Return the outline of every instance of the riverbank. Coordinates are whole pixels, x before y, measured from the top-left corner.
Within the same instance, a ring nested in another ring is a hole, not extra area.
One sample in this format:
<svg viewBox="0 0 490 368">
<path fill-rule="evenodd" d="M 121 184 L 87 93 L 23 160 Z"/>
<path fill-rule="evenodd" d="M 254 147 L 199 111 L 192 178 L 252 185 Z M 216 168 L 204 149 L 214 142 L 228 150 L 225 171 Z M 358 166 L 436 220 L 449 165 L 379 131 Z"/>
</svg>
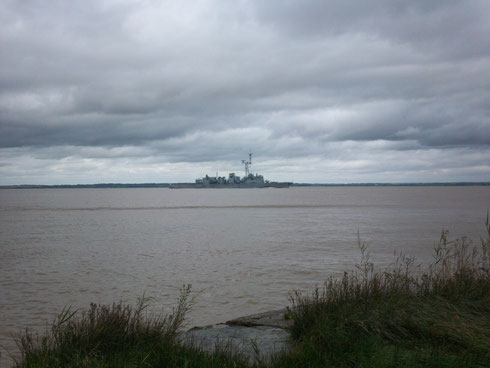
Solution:
<svg viewBox="0 0 490 368">
<path fill-rule="evenodd" d="M 272 357 L 289 350 L 292 346 L 292 342 L 288 330 L 293 326 L 293 320 L 288 318 L 289 312 L 287 308 L 265 312 L 242 317 L 225 322 L 213 325 L 201 327 L 195 327 L 182 334 L 181 343 L 188 344 L 197 345 L 204 351 L 211 353 L 216 352 L 216 347 L 224 343 L 234 351 L 238 352 L 252 362 L 256 363 L 260 361 L 270 361 Z"/>
<path fill-rule="evenodd" d="M 121 367 L 136 366 L 159 367 L 322 367 L 326 366 L 403 367 L 423 366 L 464 367 L 485 367 L 490 365 L 490 268 L 489 264 L 490 228 L 487 218 L 487 237 L 473 244 L 466 239 L 447 240 L 447 233 L 442 233 L 440 245 L 435 249 L 435 261 L 427 268 L 421 269 L 413 258 L 399 255 L 390 268 L 378 269 L 371 263 L 368 250 L 359 242 L 362 260 L 354 272 L 347 273 L 341 278 L 330 278 L 323 287 L 308 294 L 296 293 L 291 297 L 291 305 L 274 318 L 285 325 L 270 327 L 286 331 L 285 348 L 263 354 L 266 342 L 247 334 L 241 341 L 245 342 L 249 337 L 249 352 L 244 354 L 243 347 L 232 345 L 233 335 L 216 333 L 213 338 L 187 339 L 179 332 L 189 307 L 190 287 L 184 287 L 179 301 L 172 313 L 166 316 L 151 316 L 144 314 L 149 301 L 142 298 L 136 307 L 120 304 L 105 306 L 92 304 L 89 310 L 79 313 L 63 310 L 46 335 L 37 338 L 28 332 L 19 336 L 18 341 L 22 356 L 16 367 Z M 231 328 L 254 328 L 260 330 L 260 318 L 247 318 L 225 324 Z"/>
</svg>

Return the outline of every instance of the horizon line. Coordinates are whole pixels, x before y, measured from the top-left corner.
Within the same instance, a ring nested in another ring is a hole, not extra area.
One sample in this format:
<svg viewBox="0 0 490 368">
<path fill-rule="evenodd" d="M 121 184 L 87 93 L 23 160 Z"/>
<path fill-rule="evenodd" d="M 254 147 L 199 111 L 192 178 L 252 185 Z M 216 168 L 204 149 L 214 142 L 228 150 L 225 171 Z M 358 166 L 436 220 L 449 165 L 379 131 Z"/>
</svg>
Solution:
<svg viewBox="0 0 490 368">
<path fill-rule="evenodd" d="M 338 183 L 312 183 L 306 182 L 292 183 L 292 186 L 302 187 L 311 186 L 490 186 L 490 181 L 456 181 L 454 182 L 360 182 Z M 171 183 L 107 183 L 77 184 L 20 184 L 0 185 L 0 189 L 27 189 L 72 188 L 125 188 L 123 187 L 134 188 L 168 187 Z"/>
</svg>

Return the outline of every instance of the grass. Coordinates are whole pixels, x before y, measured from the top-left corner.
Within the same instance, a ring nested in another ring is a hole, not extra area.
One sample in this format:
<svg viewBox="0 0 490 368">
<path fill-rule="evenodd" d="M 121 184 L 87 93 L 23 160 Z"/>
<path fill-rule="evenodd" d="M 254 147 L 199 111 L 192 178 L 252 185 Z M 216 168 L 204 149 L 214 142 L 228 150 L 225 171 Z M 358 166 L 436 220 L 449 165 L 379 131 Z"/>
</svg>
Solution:
<svg viewBox="0 0 490 368">
<path fill-rule="evenodd" d="M 140 298 L 135 307 L 121 303 L 106 305 L 91 304 L 89 310 L 79 312 L 66 309 L 61 312 L 52 324 L 51 329 L 41 336 L 35 335 L 27 329 L 15 340 L 21 352 L 21 359 L 15 363 L 17 367 L 214 367 L 235 367 L 246 366 L 246 360 L 225 350 L 214 354 L 207 354 L 192 346 L 182 347 L 177 342 L 178 333 L 183 325 L 185 315 L 191 307 L 189 300 L 191 289 L 189 284 L 182 288 L 178 303 L 171 314 L 163 316 L 147 315 L 146 310 L 149 304 L 149 298 Z"/>
<path fill-rule="evenodd" d="M 428 268 L 422 271 L 420 266 L 416 266 L 413 258 L 400 255 L 392 266 L 384 270 L 376 269 L 369 259 L 369 253 L 365 245 L 359 241 L 362 260 L 354 272 L 345 273 L 341 279 L 330 278 L 322 288 L 309 295 L 303 295 L 297 291 L 292 297 L 289 315 L 295 321 L 291 331 L 292 337 L 298 342 L 296 350 L 276 360 L 276 366 L 301 366 L 301 362 L 308 362 L 308 366 L 321 366 L 410 367 L 414 366 L 443 367 L 490 366 L 490 278 L 489 255 L 490 226 L 487 215 L 486 227 L 487 237 L 476 245 L 464 238 L 448 242 L 447 233 L 443 231 L 439 245 L 435 249 L 435 260 Z"/>
<path fill-rule="evenodd" d="M 290 330 L 294 344 L 291 350 L 266 362 L 253 363 L 227 349 L 222 349 L 212 354 L 201 351 L 198 346 L 180 346 L 177 337 L 189 307 L 190 286 L 184 286 L 177 306 L 171 314 L 163 317 L 146 314 L 149 299 L 141 298 L 135 308 L 121 303 L 108 306 L 92 304 L 89 310 L 82 312 L 64 310 L 44 335 L 36 336 L 27 330 L 18 337 L 17 342 L 22 355 L 16 367 L 249 367 L 253 365 L 264 367 L 490 367 L 490 227 L 487 215 L 486 228 L 487 236 L 476 245 L 465 238 L 449 241 L 447 232 L 443 232 L 439 245 L 435 249 L 435 261 L 425 269 L 416 265 L 414 258 L 401 255 L 387 269 L 378 269 L 370 260 L 368 249 L 359 241 L 361 261 L 354 271 L 328 280 L 311 294 L 293 293 L 287 316 L 295 321 Z"/>
</svg>

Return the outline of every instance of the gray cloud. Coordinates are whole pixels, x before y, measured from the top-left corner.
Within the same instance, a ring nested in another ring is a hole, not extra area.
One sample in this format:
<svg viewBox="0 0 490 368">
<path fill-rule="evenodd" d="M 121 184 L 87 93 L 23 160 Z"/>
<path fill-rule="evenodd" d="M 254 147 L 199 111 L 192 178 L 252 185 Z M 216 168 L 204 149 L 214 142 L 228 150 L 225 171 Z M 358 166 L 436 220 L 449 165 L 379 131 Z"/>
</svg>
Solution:
<svg viewBox="0 0 490 368">
<path fill-rule="evenodd" d="M 430 52 L 432 57 L 443 56 L 458 56 L 465 59 L 477 56 L 487 56 L 490 46 L 486 40 L 485 34 L 490 30 L 488 3 L 483 0 L 469 1 L 447 0 L 417 1 L 380 0 L 373 2 L 349 1 L 335 0 L 331 1 L 311 0 L 301 1 L 288 0 L 280 1 L 257 2 L 254 8 L 258 17 L 271 26 L 276 27 L 292 36 L 305 37 L 323 37 L 330 34 L 365 33 L 378 38 L 391 40 L 395 42 L 412 44 Z"/>
<path fill-rule="evenodd" d="M 200 175 L 199 167 L 216 166 L 229 170 L 252 148 L 270 174 L 281 176 L 273 167 L 280 167 L 292 174 L 297 163 L 303 170 L 297 174 L 297 181 L 400 181 L 429 181 L 424 160 L 409 160 L 421 152 L 433 159 L 430 180 L 490 180 L 490 169 L 481 162 L 490 162 L 490 88 L 490 43 L 490 7 L 486 1 L 378 1 L 372 4 L 360 1 L 281 1 L 225 3 L 208 0 L 192 4 L 170 1 L 6 1 L 1 3 L 0 44 L 4 51 L 0 58 L 0 170 L 4 183 L 17 183 L 23 180 L 46 181 L 33 166 L 49 171 L 53 181 L 90 181 L 97 169 L 97 164 L 113 166 L 111 181 L 124 181 L 123 168 L 133 167 L 135 172 L 158 173 L 131 177 L 134 182 L 152 178 L 159 182 Z M 155 171 L 157 163 L 173 167 L 174 171 Z M 449 170 L 433 174 L 436 167 Z M 48 169 L 64 161 L 62 168 Z M 398 163 L 389 170 L 394 156 Z M 64 174 L 75 170 L 77 177 Z M 86 169 L 89 161 L 95 169 Z"/>
</svg>

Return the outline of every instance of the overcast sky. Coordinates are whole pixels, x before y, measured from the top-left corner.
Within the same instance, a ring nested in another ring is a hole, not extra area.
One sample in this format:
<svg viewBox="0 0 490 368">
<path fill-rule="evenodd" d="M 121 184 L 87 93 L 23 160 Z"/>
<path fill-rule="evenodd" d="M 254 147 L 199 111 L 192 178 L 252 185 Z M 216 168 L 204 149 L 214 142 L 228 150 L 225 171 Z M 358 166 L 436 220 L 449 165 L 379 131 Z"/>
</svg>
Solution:
<svg viewBox="0 0 490 368">
<path fill-rule="evenodd" d="M 130 183 L 191 181 L 206 174 L 243 173 L 241 162 L 251 149 L 254 155 L 252 171 L 262 173 L 266 179 L 324 183 L 490 181 L 490 2 L 486 0 L 391 0 L 369 1 L 328 0 L 231 1 L 1 0 L 0 5 L 0 184 L 62 184 L 114 182 Z"/>
</svg>

